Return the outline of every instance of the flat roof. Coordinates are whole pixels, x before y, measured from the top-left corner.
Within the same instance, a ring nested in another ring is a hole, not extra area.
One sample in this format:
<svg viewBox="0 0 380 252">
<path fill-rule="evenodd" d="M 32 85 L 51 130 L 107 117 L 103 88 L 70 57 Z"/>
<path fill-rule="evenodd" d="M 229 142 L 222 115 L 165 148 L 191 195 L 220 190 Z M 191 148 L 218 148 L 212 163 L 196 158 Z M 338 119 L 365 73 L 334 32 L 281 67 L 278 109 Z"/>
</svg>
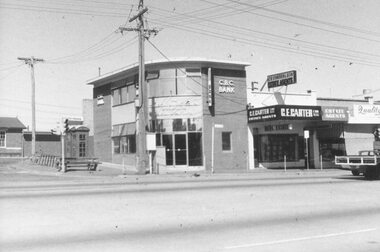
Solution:
<svg viewBox="0 0 380 252">
<path fill-rule="evenodd" d="M 149 68 L 162 65 L 168 65 L 173 64 L 173 67 L 179 67 L 176 65 L 191 64 L 199 64 L 202 66 L 208 66 L 210 65 L 222 67 L 234 66 L 240 68 L 244 68 L 251 65 L 247 62 L 234 61 L 220 60 L 200 58 L 176 58 L 174 59 L 164 59 L 148 61 L 145 62 L 145 67 Z M 139 63 L 135 63 L 125 67 L 115 70 L 99 76 L 95 78 L 88 80 L 86 84 L 89 85 L 94 85 L 103 83 L 115 78 L 121 77 L 130 74 L 138 69 Z"/>
</svg>

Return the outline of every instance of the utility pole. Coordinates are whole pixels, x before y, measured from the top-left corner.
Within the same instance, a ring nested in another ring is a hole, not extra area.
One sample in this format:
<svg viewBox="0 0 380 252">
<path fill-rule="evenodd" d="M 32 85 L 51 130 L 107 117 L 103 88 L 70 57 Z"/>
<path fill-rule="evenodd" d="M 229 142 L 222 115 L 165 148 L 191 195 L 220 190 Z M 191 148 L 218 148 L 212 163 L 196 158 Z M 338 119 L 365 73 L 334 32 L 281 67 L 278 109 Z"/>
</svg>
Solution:
<svg viewBox="0 0 380 252">
<path fill-rule="evenodd" d="M 137 93 L 138 97 L 138 102 L 136 105 L 137 110 L 136 117 L 136 133 L 137 151 L 136 160 L 137 170 L 139 174 L 145 174 L 149 163 L 149 155 L 147 151 L 146 140 L 147 131 L 148 127 L 148 119 L 149 121 L 148 112 L 148 98 L 147 87 L 145 81 L 145 57 L 144 48 L 145 38 L 149 36 L 152 33 L 156 34 L 159 32 L 154 29 L 144 29 L 144 15 L 148 10 L 148 8 L 144 6 L 143 0 L 139 0 L 138 13 L 129 19 L 129 22 L 134 22 L 132 21 L 137 20 L 137 28 L 132 28 L 120 27 L 119 29 L 121 32 L 126 31 L 134 31 L 138 32 L 139 42 L 139 77 Z"/>
<path fill-rule="evenodd" d="M 29 58 L 22 57 L 18 57 L 18 60 L 22 60 L 23 61 L 30 66 L 31 72 L 31 80 L 32 90 L 31 94 L 32 110 L 32 142 L 31 153 L 33 158 L 35 157 L 36 147 L 36 128 L 35 109 L 35 85 L 34 68 L 34 64 L 37 62 L 41 62 L 45 61 L 43 59 L 35 58 L 33 56 Z"/>
</svg>

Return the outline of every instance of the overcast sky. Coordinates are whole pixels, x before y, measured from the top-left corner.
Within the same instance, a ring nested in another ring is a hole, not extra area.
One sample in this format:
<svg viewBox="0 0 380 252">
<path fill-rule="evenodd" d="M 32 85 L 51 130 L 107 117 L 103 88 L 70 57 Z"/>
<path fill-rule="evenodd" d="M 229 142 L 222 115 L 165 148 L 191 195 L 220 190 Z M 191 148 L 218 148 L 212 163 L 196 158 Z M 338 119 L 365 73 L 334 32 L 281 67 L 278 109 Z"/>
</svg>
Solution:
<svg viewBox="0 0 380 252">
<path fill-rule="evenodd" d="M 160 32 L 149 39 L 161 52 L 146 43 L 146 60 L 170 58 L 197 57 L 222 60 L 243 61 L 252 64 L 247 69 L 247 83 L 254 81 L 264 85 L 267 75 L 296 69 L 299 83 L 289 86 L 287 92 L 303 92 L 316 89 L 318 97 L 361 98 L 363 89 L 371 89 L 376 100 L 380 99 L 380 1 L 376 0 L 193 0 L 144 0 L 149 10 L 146 16 L 148 28 L 157 28 Z M 137 62 L 137 40 L 135 32 L 116 32 L 119 26 L 135 27 L 136 23 L 127 23 L 128 17 L 136 13 L 138 0 L 0 0 L 0 116 L 18 116 L 25 125 L 31 125 L 31 85 L 29 68 L 16 58 L 33 56 L 46 61 L 35 65 L 37 130 L 51 130 L 62 117 L 69 116 L 74 117 L 81 116 L 82 99 L 92 98 L 92 87 L 86 85 L 86 81 L 98 76 L 99 68 L 103 74 Z"/>
</svg>

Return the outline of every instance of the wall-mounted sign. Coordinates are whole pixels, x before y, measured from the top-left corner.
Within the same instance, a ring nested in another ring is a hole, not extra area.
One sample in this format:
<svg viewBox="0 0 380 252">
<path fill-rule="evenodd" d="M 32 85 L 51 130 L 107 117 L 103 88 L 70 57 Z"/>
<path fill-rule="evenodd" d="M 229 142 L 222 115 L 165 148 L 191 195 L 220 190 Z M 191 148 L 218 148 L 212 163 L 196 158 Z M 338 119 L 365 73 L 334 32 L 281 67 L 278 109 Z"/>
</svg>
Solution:
<svg viewBox="0 0 380 252">
<path fill-rule="evenodd" d="M 277 125 L 270 125 L 264 126 L 264 130 L 267 131 L 279 131 L 288 130 L 292 130 L 293 128 L 292 124 L 281 124 Z"/>
<path fill-rule="evenodd" d="M 151 118 L 162 119 L 185 118 L 197 118 L 202 117 L 202 98 L 195 96 L 193 97 L 162 97 L 149 100 L 149 115 Z"/>
<path fill-rule="evenodd" d="M 208 77 L 207 88 L 208 92 L 207 97 L 207 103 L 209 107 L 212 107 L 213 105 L 213 100 L 212 85 L 211 68 L 208 68 Z"/>
<path fill-rule="evenodd" d="M 325 121 L 348 121 L 348 112 L 347 114 L 348 109 L 347 107 L 343 107 L 327 106 L 323 106 L 322 109 L 322 120 Z"/>
<path fill-rule="evenodd" d="M 297 81 L 296 71 L 294 70 L 286 72 L 280 73 L 279 73 L 267 76 L 267 81 L 268 89 L 276 87 L 289 85 L 291 84 L 295 84 Z"/>
<path fill-rule="evenodd" d="M 248 116 L 248 122 L 253 122 L 273 120 L 321 120 L 321 106 L 309 106 L 287 105 L 276 105 L 274 106 L 265 107 L 261 108 L 249 109 L 247 110 Z"/>
<path fill-rule="evenodd" d="M 353 113 L 355 117 L 375 118 L 379 118 L 380 120 L 380 105 L 368 104 L 365 104 L 361 105 L 354 105 L 353 109 Z"/>
<path fill-rule="evenodd" d="M 235 85 L 233 80 L 224 79 L 220 79 L 218 83 L 219 85 L 219 93 L 235 93 Z"/>
</svg>

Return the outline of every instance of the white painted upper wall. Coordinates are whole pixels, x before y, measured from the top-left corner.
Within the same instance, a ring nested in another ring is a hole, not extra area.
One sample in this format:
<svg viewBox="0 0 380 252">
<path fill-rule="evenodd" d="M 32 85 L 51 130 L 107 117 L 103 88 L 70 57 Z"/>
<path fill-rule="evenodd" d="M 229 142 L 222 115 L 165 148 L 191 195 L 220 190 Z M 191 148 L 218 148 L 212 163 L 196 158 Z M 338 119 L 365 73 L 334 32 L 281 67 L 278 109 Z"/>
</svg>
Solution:
<svg viewBox="0 0 380 252">
<path fill-rule="evenodd" d="M 307 93 L 292 93 L 270 92 L 264 92 L 254 91 L 248 90 L 247 95 L 247 103 L 254 107 L 263 107 L 275 105 L 293 105 L 316 106 L 317 102 L 316 91 L 311 91 Z"/>
</svg>

